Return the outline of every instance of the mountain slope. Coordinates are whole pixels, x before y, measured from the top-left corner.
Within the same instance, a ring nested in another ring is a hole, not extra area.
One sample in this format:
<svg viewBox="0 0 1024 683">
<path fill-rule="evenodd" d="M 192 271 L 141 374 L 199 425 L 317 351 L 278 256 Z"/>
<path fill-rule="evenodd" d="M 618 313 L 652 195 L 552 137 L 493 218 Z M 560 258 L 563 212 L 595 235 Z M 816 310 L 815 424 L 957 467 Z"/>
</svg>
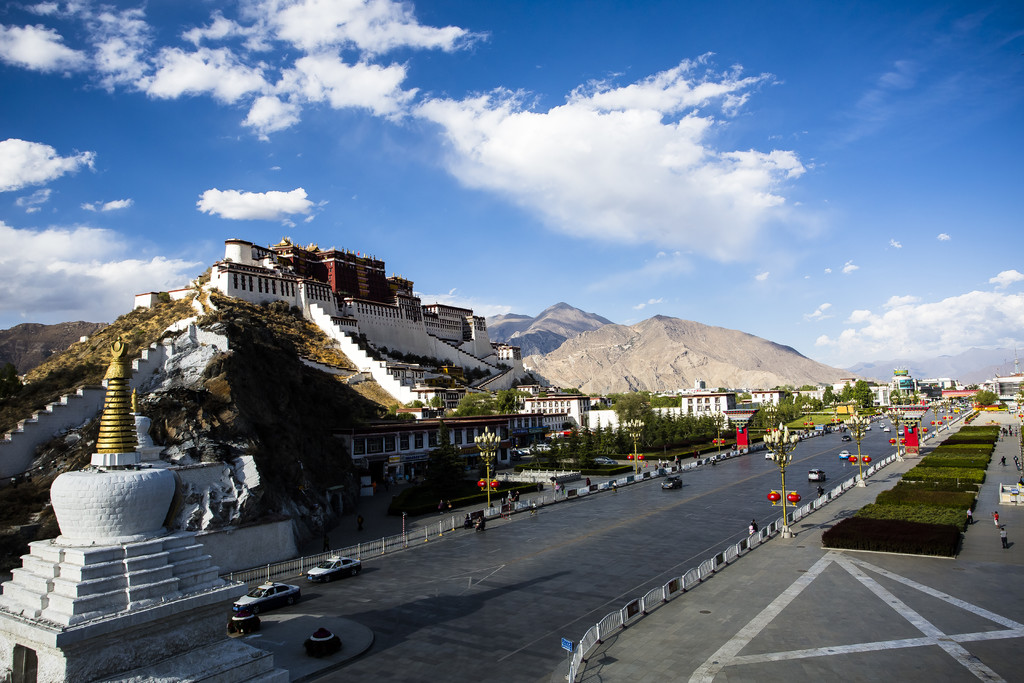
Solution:
<svg viewBox="0 0 1024 683">
<path fill-rule="evenodd" d="M 488 332 L 492 341 L 506 342 L 520 347 L 523 356 L 549 353 L 556 350 L 565 340 L 612 323 L 608 319 L 592 313 L 588 313 L 561 302 L 547 308 L 534 318 L 520 314 L 509 314 L 492 317 L 487 320 Z"/>
<path fill-rule="evenodd" d="M 42 363 L 52 355 L 63 351 L 82 338 L 90 336 L 107 324 L 78 321 L 48 325 L 33 323 L 23 323 L 5 330 L 0 330 L 0 367 L 8 362 L 12 363 L 20 374 L 25 374 Z"/>
<path fill-rule="evenodd" d="M 600 393 L 640 390 L 660 391 L 690 388 L 698 378 L 706 381 L 709 387 L 768 388 L 786 384 L 796 386 L 821 382 L 832 382 L 850 375 L 848 371 L 823 365 L 807 358 L 791 348 L 742 332 L 664 316 L 657 316 L 631 326 L 610 324 L 567 341 L 555 351 L 544 356 L 536 355 L 525 359 L 524 363 L 553 385 L 578 388 L 585 392 Z"/>
<path fill-rule="evenodd" d="M 966 384 L 982 382 L 995 376 L 1009 374 L 1014 371 L 1015 350 L 1006 348 L 986 349 L 972 348 L 958 354 L 942 356 L 919 360 L 899 359 L 857 363 L 849 368 L 850 372 L 884 381 L 891 379 L 893 368 L 907 368 L 912 376 L 919 379 L 946 377 L 956 379 Z"/>
</svg>

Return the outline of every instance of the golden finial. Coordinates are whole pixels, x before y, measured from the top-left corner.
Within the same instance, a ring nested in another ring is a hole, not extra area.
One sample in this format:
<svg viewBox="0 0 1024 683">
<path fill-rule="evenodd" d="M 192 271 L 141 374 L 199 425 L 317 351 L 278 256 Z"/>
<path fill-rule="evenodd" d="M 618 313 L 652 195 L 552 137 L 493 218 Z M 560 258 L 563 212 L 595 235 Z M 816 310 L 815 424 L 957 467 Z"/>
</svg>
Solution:
<svg viewBox="0 0 1024 683">
<path fill-rule="evenodd" d="M 132 368 L 126 358 L 127 348 L 119 337 L 111 346 L 111 362 L 105 375 L 107 387 L 103 411 L 100 421 L 100 429 L 96 453 L 131 453 L 136 451 L 138 444 L 136 435 L 134 418 L 131 414 L 132 406 L 128 391 L 128 386 Z"/>
<path fill-rule="evenodd" d="M 133 388 L 131 396 L 131 412 L 134 414 L 138 414 L 138 402 L 137 389 Z"/>
</svg>

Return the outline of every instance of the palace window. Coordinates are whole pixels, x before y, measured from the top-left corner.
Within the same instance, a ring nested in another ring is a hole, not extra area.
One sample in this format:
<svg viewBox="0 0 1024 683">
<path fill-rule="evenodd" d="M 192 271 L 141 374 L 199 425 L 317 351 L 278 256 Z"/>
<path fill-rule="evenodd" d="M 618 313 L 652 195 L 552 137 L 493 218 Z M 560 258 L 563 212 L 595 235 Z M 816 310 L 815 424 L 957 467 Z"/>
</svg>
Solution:
<svg viewBox="0 0 1024 683">
<path fill-rule="evenodd" d="M 409 450 L 409 435 L 404 434 L 400 436 L 399 440 L 400 450 Z"/>
<path fill-rule="evenodd" d="M 423 433 L 416 433 L 414 439 L 414 449 L 423 449 Z"/>
</svg>

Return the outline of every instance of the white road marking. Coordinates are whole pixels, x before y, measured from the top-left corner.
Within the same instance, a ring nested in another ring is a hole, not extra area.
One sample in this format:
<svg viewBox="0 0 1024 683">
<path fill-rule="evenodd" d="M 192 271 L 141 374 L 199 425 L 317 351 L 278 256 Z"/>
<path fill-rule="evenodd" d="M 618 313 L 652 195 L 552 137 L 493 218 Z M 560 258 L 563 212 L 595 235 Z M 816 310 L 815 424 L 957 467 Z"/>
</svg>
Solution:
<svg viewBox="0 0 1024 683">
<path fill-rule="evenodd" d="M 726 667 L 740 665 L 916 647 L 938 646 L 981 681 L 1004 681 L 1001 677 L 962 647 L 959 643 L 1024 637 L 1024 625 L 1012 620 L 861 560 L 849 558 L 830 551 L 804 575 L 795 581 L 692 674 L 689 680 L 693 683 L 709 683 Z M 922 632 L 923 637 L 871 642 L 740 656 L 739 652 L 755 637 L 826 568 L 833 563 L 838 564 L 887 605 Z M 949 604 L 1006 627 L 1002 630 L 955 634 L 946 634 L 862 571 L 868 570 L 943 601 Z"/>
</svg>

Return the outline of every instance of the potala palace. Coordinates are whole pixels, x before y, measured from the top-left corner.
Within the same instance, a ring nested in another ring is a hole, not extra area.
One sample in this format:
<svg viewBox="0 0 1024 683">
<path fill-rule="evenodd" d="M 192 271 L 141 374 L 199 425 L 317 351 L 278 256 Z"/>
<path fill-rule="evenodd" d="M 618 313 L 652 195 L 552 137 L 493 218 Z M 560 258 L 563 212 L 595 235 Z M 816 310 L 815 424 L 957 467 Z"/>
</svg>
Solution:
<svg viewBox="0 0 1024 683">
<path fill-rule="evenodd" d="M 300 247 L 286 238 L 268 249 L 240 239 L 226 240 L 224 258 L 212 265 L 208 288 L 258 305 L 278 301 L 297 307 L 328 336 L 338 342 L 343 353 L 401 403 L 440 397 L 447 407 L 455 407 L 466 390 L 455 386 L 450 375 L 430 375 L 420 365 L 395 361 L 361 343 L 367 341 L 375 348 L 435 359 L 453 368 L 453 372 L 474 371 L 483 378 L 471 386 L 492 391 L 508 388 L 526 376 L 518 347 L 490 342 L 484 318 L 469 309 L 433 303 L 424 305 L 414 293 L 412 280 L 386 274 L 383 260 L 351 251 L 334 249 L 321 250 L 315 245 Z M 152 305 L 157 296 L 156 292 L 136 295 L 135 307 Z M 186 297 L 193 289 L 170 291 L 172 298 Z"/>
</svg>

